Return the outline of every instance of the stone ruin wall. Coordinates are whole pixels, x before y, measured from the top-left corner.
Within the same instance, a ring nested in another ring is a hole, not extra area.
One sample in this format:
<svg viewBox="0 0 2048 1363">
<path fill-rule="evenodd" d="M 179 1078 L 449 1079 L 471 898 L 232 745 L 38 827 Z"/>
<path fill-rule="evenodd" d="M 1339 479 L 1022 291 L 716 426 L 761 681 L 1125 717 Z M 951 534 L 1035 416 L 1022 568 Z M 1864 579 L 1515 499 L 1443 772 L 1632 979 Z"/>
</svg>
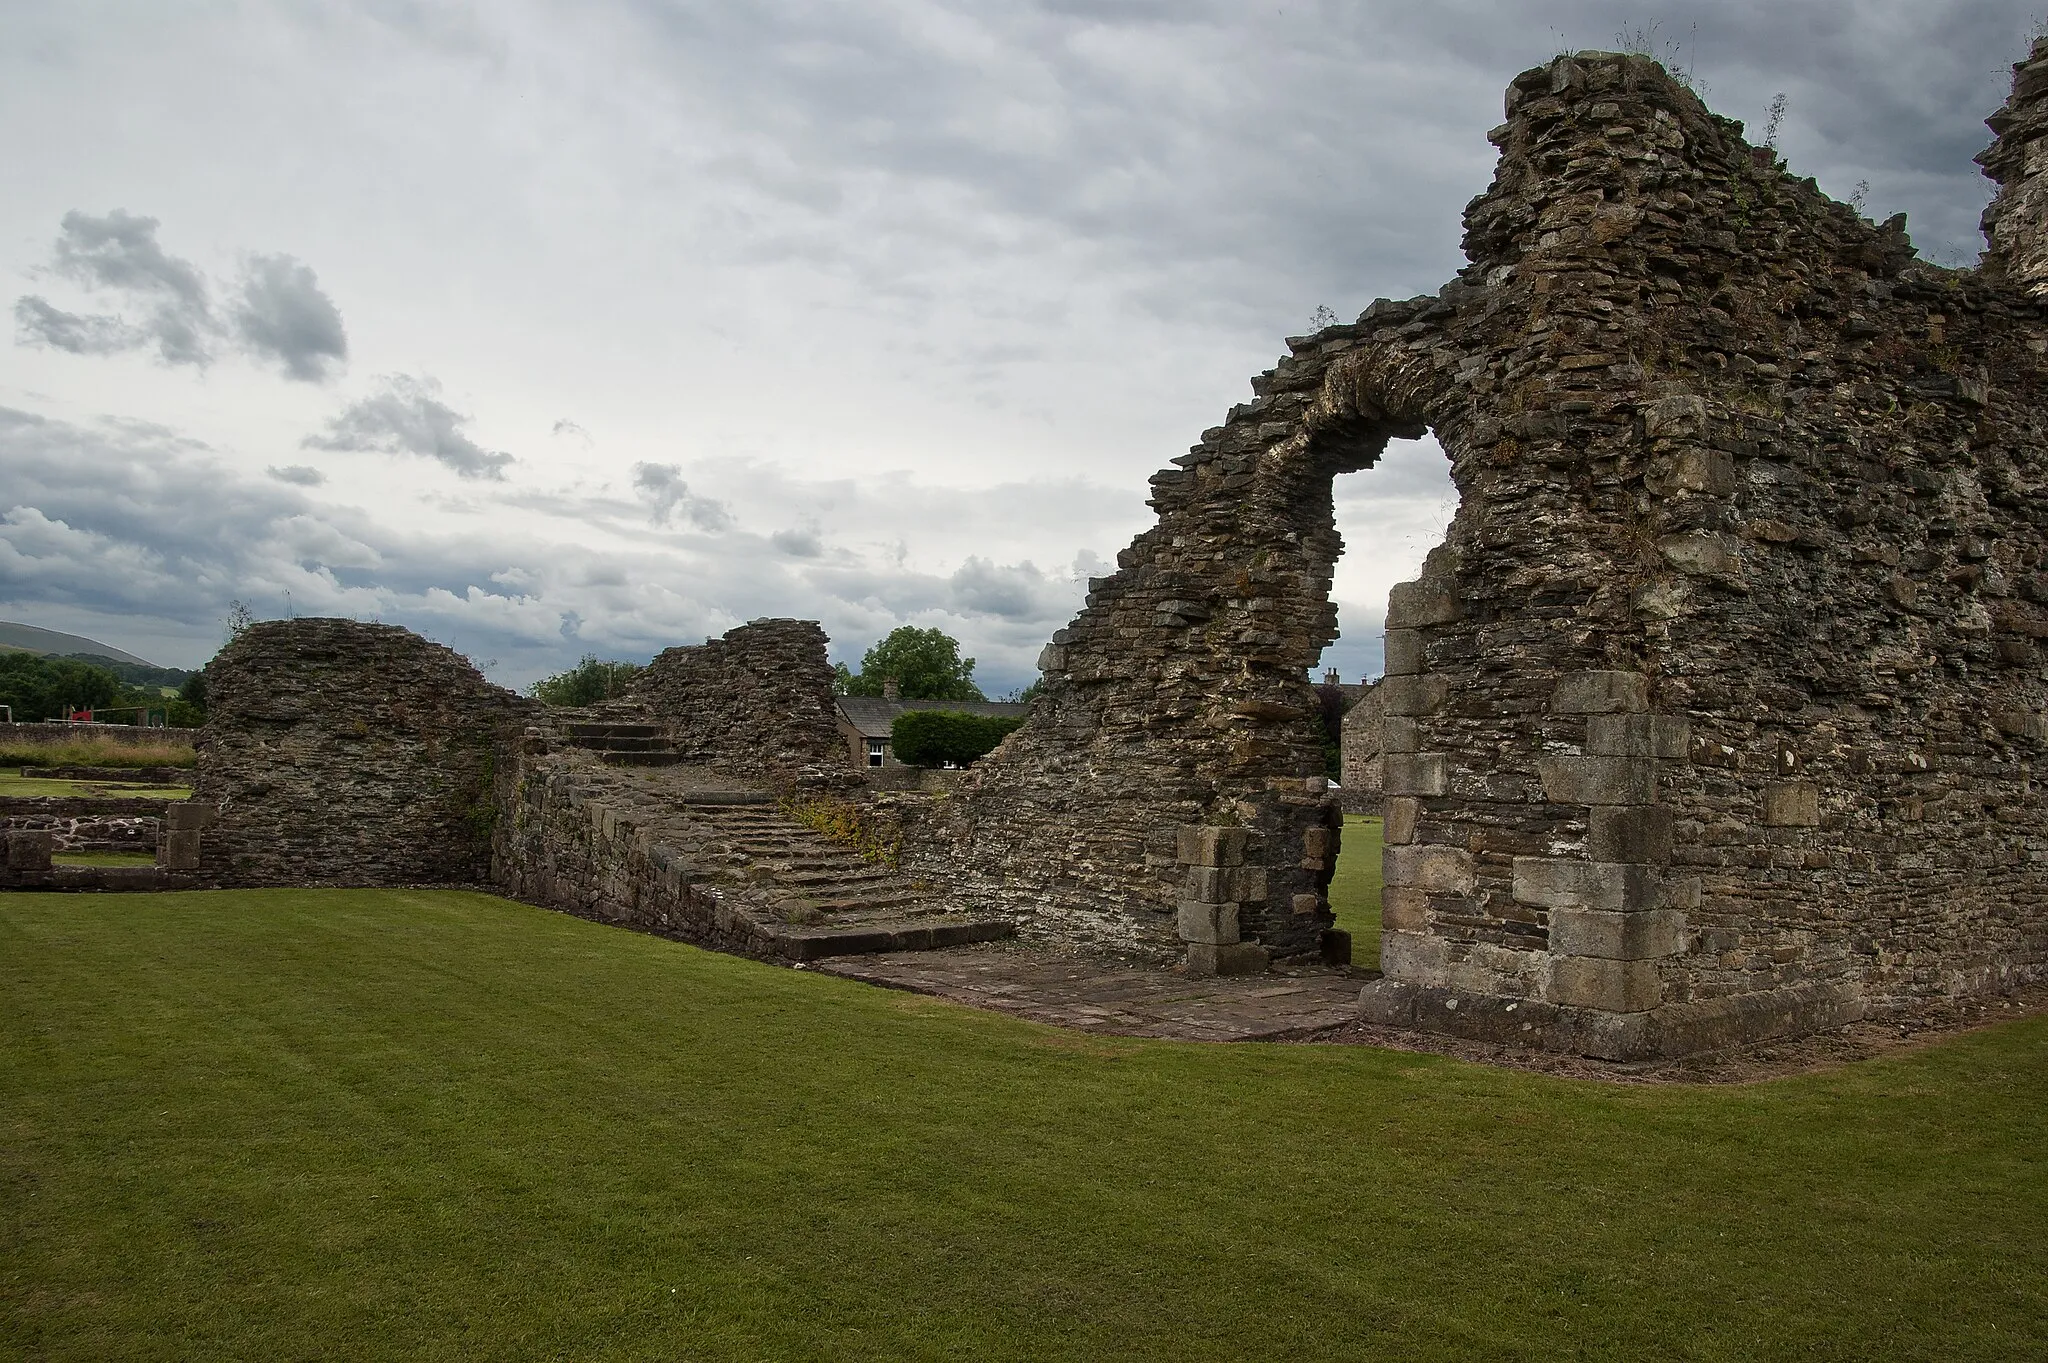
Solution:
<svg viewBox="0 0 2048 1363">
<path fill-rule="evenodd" d="M 1041 908 L 1046 929 L 1212 963 L 1220 918 L 1273 955 L 1307 950 L 1322 922 L 1333 814 L 1318 793 L 1306 670 L 1335 630 L 1326 595 L 1337 550 L 1328 480 L 1371 463 L 1388 438 L 1436 433 L 1462 500 L 1445 542 L 1389 602 L 1383 762 L 1387 808 L 1385 983 L 1366 991 L 1370 1017 L 1621 1057 L 1818 1027 L 1914 995 L 1994 989 L 2048 962 L 2048 824 L 2032 772 L 2048 735 L 2041 639 L 2048 634 L 2048 473 L 2039 213 L 2021 214 L 2043 125 L 2037 48 L 1985 163 L 2005 184 L 1982 269 L 1945 272 L 1914 260 L 1899 219 L 1875 227 L 1784 170 L 1647 59 L 1590 52 L 1523 74 L 1509 90 L 1496 182 L 1466 210 L 1468 267 L 1437 296 L 1373 306 L 1358 322 L 1301 339 L 1226 421 L 1152 484 L 1160 524 L 1137 539 L 1045 655 L 1046 689 L 1030 720 L 970 781 L 943 835 L 979 894 Z"/>
<path fill-rule="evenodd" d="M 491 833 L 498 815 L 492 785 L 504 751 L 539 705 L 487 682 L 465 658 L 399 627 L 337 619 L 306 618 L 257 623 L 239 634 L 206 668 L 210 716 L 199 741 L 194 800 L 219 805 L 213 825 L 197 832 L 200 872 L 223 885 L 380 885 L 478 883 L 488 880 Z"/>
<path fill-rule="evenodd" d="M 837 727 L 826 635 L 815 621 L 762 618 L 700 645 L 670 648 L 655 657 L 630 688 L 629 699 L 645 705 L 669 730 L 686 761 L 702 762 L 725 774 L 812 787 L 829 787 L 855 783 Z"/>
</svg>

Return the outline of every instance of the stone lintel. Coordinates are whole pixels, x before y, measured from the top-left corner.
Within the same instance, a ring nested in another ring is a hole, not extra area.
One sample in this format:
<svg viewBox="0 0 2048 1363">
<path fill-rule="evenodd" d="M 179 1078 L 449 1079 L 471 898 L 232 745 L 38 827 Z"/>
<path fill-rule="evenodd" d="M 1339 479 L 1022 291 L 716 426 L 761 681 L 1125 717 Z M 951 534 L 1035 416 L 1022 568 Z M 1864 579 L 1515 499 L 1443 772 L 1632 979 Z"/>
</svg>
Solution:
<svg viewBox="0 0 2048 1363">
<path fill-rule="evenodd" d="M 1177 857 L 1180 862 L 1195 866 L 1232 867 L 1243 864 L 1247 833 L 1244 828 L 1213 825 L 1183 826 L 1177 830 Z"/>
<path fill-rule="evenodd" d="M 1182 902 L 1179 906 L 1177 920 L 1179 935 L 1183 941 L 1213 945 L 1227 945 L 1240 941 L 1239 907 L 1234 903 L 1223 904 L 1196 902 Z"/>
<path fill-rule="evenodd" d="M 1650 805 L 1593 806 L 1590 813 L 1587 849 L 1591 861 L 1655 865 L 1667 864 L 1671 858 L 1674 841 L 1675 813 L 1669 808 Z"/>
<path fill-rule="evenodd" d="M 1646 805 L 1655 802 L 1657 763 L 1652 759 L 1599 756 L 1558 756 L 1541 758 L 1537 765 L 1547 801 L 1571 805 Z"/>
<path fill-rule="evenodd" d="M 1191 976 L 1238 976 L 1261 974 L 1268 968 L 1270 957 L 1264 946 L 1252 943 L 1213 944 L 1189 943 L 1186 969 Z"/>
<path fill-rule="evenodd" d="M 1389 676 L 1380 683 L 1379 692 L 1384 716 L 1391 717 L 1428 716 L 1440 710 L 1449 696 L 1449 679 L 1441 674 L 1419 674 L 1408 676 Z"/>
<path fill-rule="evenodd" d="M 1661 1003 L 1662 987 L 1656 964 L 1649 960 L 1624 960 L 1579 956 L 1553 956 L 1548 964 L 1543 993 L 1548 1002 L 1614 1013 L 1644 1013 Z"/>
<path fill-rule="evenodd" d="M 1630 713 L 1592 715 L 1587 720 L 1586 752 L 1592 755 L 1679 760 L 1687 756 L 1690 733 L 1690 722 L 1682 717 Z"/>
<path fill-rule="evenodd" d="M 1687 926 L 1685 915 L 1673 909 L 1657 909 L 1638 912 L 1611 912 L 1591 909 L 1555 908 L 1549 913 L 1549 938 L 1551 950 L 1557 954 L 1633 961 L 1680 955 L 1686 950 Z"/>
<path fill-rule="evenodd" d="M 1474 859 L 1471 853 L 1455 848 L 1432 845 L 1397 845 L 1383 850 L 1383 885 L 1449 894 L 1470 893 L 1476 885 Z"/>
<path fill-rule="evenodd" d="M 1648 678 L 1645 674 L 1627 671 L 1599 670 L 1569 673 L 1560 678 L 1553 691 L 1550 703 L 1551 712 L 1559 714 L 1599 714 L 1644 712 L 1649 708 Z"/>
<path fill-rule="evenodd" d="M 1420 809 L 1419 801 L 1411 796 L 1385 798 L 1382 809 L 1382 837 L 1384 846 L 1406 845 L 1413 842 Z"/>
<path fill-rule="evenodd" d="M 1448 757 L 1444 754 L 1420 754 L 1416 755 L 1382 755 L 1382 789 L 1386 796 L 1442 796 L 1448 789 Z"/>
<path fill-rule="evenodd" d="M 1417 675 L 1425 671 L 1421 633 L 1415 629 L 1388 629 L 1384 635 L 1383 676 Z"/>
<path fill-rule="evenodd" d="M 1783 827 L 1816 827 L 1820 824 L 1819 787 L 1812 781 L 1787 781 L 1768 784 L 1763 791 L 1763 820 L 1766 826 Z"/>
<path fill-rule="evenodd" d="M 1549 909 L 1586 909 L 1617 913 L 1636 913 L 1657 908 L 1661 875 L 1655 866 L 1607 862 L 1591 862 L 1549 858 L 1515 857 L 1512 863 L 1512 891 L 1515 901 Z"/>
<path fill-rule="evenodd" d="M 1385 626 L 1390 630 L 1419 628 L 1458 621 L 1462 614 L 1461 606 L 1449 583 L 1433 578 L 1395 584 L 1390 590 Z"/>
<path fill-rule="evenodd" d="M 185 801 L 172 803 L 166 806 L 164 828 L 173 831 L 198 831 L 212 826 L 220 816 L 218 806 L 208 801 Z"/>
</svg>

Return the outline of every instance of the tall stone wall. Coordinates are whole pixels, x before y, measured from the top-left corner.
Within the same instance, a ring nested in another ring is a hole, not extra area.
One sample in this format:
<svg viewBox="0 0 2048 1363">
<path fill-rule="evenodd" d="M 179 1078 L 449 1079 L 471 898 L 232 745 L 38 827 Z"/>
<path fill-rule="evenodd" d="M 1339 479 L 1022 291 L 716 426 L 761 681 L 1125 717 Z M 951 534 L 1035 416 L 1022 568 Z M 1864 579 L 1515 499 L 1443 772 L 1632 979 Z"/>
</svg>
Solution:
<svg viewBox="0 0 2048 1363">
<path fill-rule="evenodd" d="M 671 730 L 677 749 L 688 759 L 736 776 L 809 785 L 849 784 L 859 778 L 850 773 L 836 719 L 826 635 L 815 621 L 761 618 L 701 645 L 666 649 L 638 676 L 630 694 Z"/>
<path fill-rule="evenodd" d="M 1037 906 L 1045 928 L 1218 962 L 1205 938 L 1303 951 L 1324 916 L 1331 813 L 1320 796 L 1306 670 L 1333 633 L 1331 477 L 1372 464 L 1388 438 L 1436 433 L 1462 500 L 1445 542 L 1388 602 L 1382 762 L 1386 801 L 1385 982 L 1368 991 L 1367 1012 L 1386 1020 L 1625 1056 L 1818 1027 L 1915 995 L 1993 989 L 2048 963 L 2048 821 L 2033 776 L 2048 735 L 2048 460 L 2047 325 L 2024 262 L 2041 216 L 2027 213 L 2043 54 L 2020 72 L 1989 167 L 2007 177 L 1985 268 L 1947 272 L 1914 260 L 1900 219 L 1875 226 L 1795 177 L 1647 59 L 1586 52 L 1521 75 L 1509 90 L 1495 183 L 1466 210 L 1468 267 L 1436 296 L 1375 305 L 1356 322 L 1304 338 L 1197 447 L 1152 481 L 1159 526 L 1139 537 L 1045 654 L 1046 690 L 1028 723 L 978 771 L 939 832 L 981 894 Z"/>
<path fill-rule="evenodd" d="M 489 683 L 460 655 L 395 626 L 312 618 L 258 623 L 245 630 L 207 666 L 209 718 L 199 740 L 194 799 L 219 804 L 219 819 L 197 834 L 200 872 L 224 885 L 477 883 L 488 879 L 491 831 L 497 816 L 492 779 L 505 749 L 537 704 Z"/>
<path fill-rule="evenodd" d="M 1381 764 L 1385 725 L 1384 700 L 1376 684 L 1356 701 L 1344 715 L 1341 732 L 1341 804 L 1346 813 L 1377 815 L 1382 812 L 1382 785 Z"/>
</svg>

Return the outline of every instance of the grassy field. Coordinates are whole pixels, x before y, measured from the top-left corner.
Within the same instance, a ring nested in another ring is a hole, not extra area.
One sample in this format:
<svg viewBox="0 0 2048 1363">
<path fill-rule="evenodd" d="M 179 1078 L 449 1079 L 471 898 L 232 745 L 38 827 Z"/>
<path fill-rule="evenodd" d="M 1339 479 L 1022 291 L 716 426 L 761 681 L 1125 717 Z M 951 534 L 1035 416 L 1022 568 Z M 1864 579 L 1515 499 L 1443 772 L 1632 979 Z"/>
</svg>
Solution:
<svg viewBox="0 0 2048 1363">
<path fill-rule="evenodd" d="M 2023 1020 L 1836 1073 L 1745 1087 L 1609 1087 L 1361 1047 L 1184 1044 L 1089 1038 L 919 997 L 733 959 L 467 892 L 257 891 L 159 895 L 0 895 L 0 1357 L 46 1359 L 1489 1359 L 2015 1359 L 2048 1356 L 2048 1019 Z"/>
<path fill-rule="evenodd" d="M 12 741 L 0 744 L 0 767 L 12 766 L 193 767 L 196 763 L 196 754 L 189 737 L 184 741 L 165 740 L 147 743 L 130 743 L 89 735 L 55 742 Z"/>
<path fill-rule="evenodd" d="M 1346 814 L 1339 857 L 1328 892 L 1337 927 L 1353 934 L 1353 964 L 1362 967 L 1379 968 L 1381 865 L 1381 822 L 1380 818 Z"/>
<path fill-rule="evenodd" d="M 189 787 L 136 786 L 128 789 L 108 789 L 108 783 L 22 777 L 19 767 L 10 769 L 0 768 L 0 797 L 48 797 L 127 798 L 159 797 L 176 800 L 189 799 L 191 792 Z"/>
</svg>

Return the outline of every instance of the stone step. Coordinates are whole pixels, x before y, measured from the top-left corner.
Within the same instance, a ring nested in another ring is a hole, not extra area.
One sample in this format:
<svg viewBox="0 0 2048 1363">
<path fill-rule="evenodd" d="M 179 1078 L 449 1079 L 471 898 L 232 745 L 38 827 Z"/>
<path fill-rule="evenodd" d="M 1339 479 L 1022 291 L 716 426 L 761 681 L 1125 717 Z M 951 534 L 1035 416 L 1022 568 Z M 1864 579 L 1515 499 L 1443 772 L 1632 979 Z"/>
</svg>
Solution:
<svg viewBox="0 0 2048 1363">
<path fill-rule="evenodd" d="M 660 767 L 678 765 L 684 760 L 681 755 L 672 751 L 599 751 L 599 757 L 606 765 L 628 767 Z"/>
<path fill-rule="evenodd" d="M 920 919 L 878 920 L 847 927 L 799 927 L 778 925 L 769 931 L 771 951 L 795 961 L 810 961 L 829 957 L 887 952 L 933 950 L 1007 938 L 1015 935 L 1015 926 L 1005 920 L 965 917 L 946 922 L 935 916 Z"/>
<path fill-rule="evenodd" d="M 652 723 L 571 722 L 563 726 L 569 737 L 580 739 L 601 738 L 660 738 L 664 736 L 664 726 Z"/>
</svg>

